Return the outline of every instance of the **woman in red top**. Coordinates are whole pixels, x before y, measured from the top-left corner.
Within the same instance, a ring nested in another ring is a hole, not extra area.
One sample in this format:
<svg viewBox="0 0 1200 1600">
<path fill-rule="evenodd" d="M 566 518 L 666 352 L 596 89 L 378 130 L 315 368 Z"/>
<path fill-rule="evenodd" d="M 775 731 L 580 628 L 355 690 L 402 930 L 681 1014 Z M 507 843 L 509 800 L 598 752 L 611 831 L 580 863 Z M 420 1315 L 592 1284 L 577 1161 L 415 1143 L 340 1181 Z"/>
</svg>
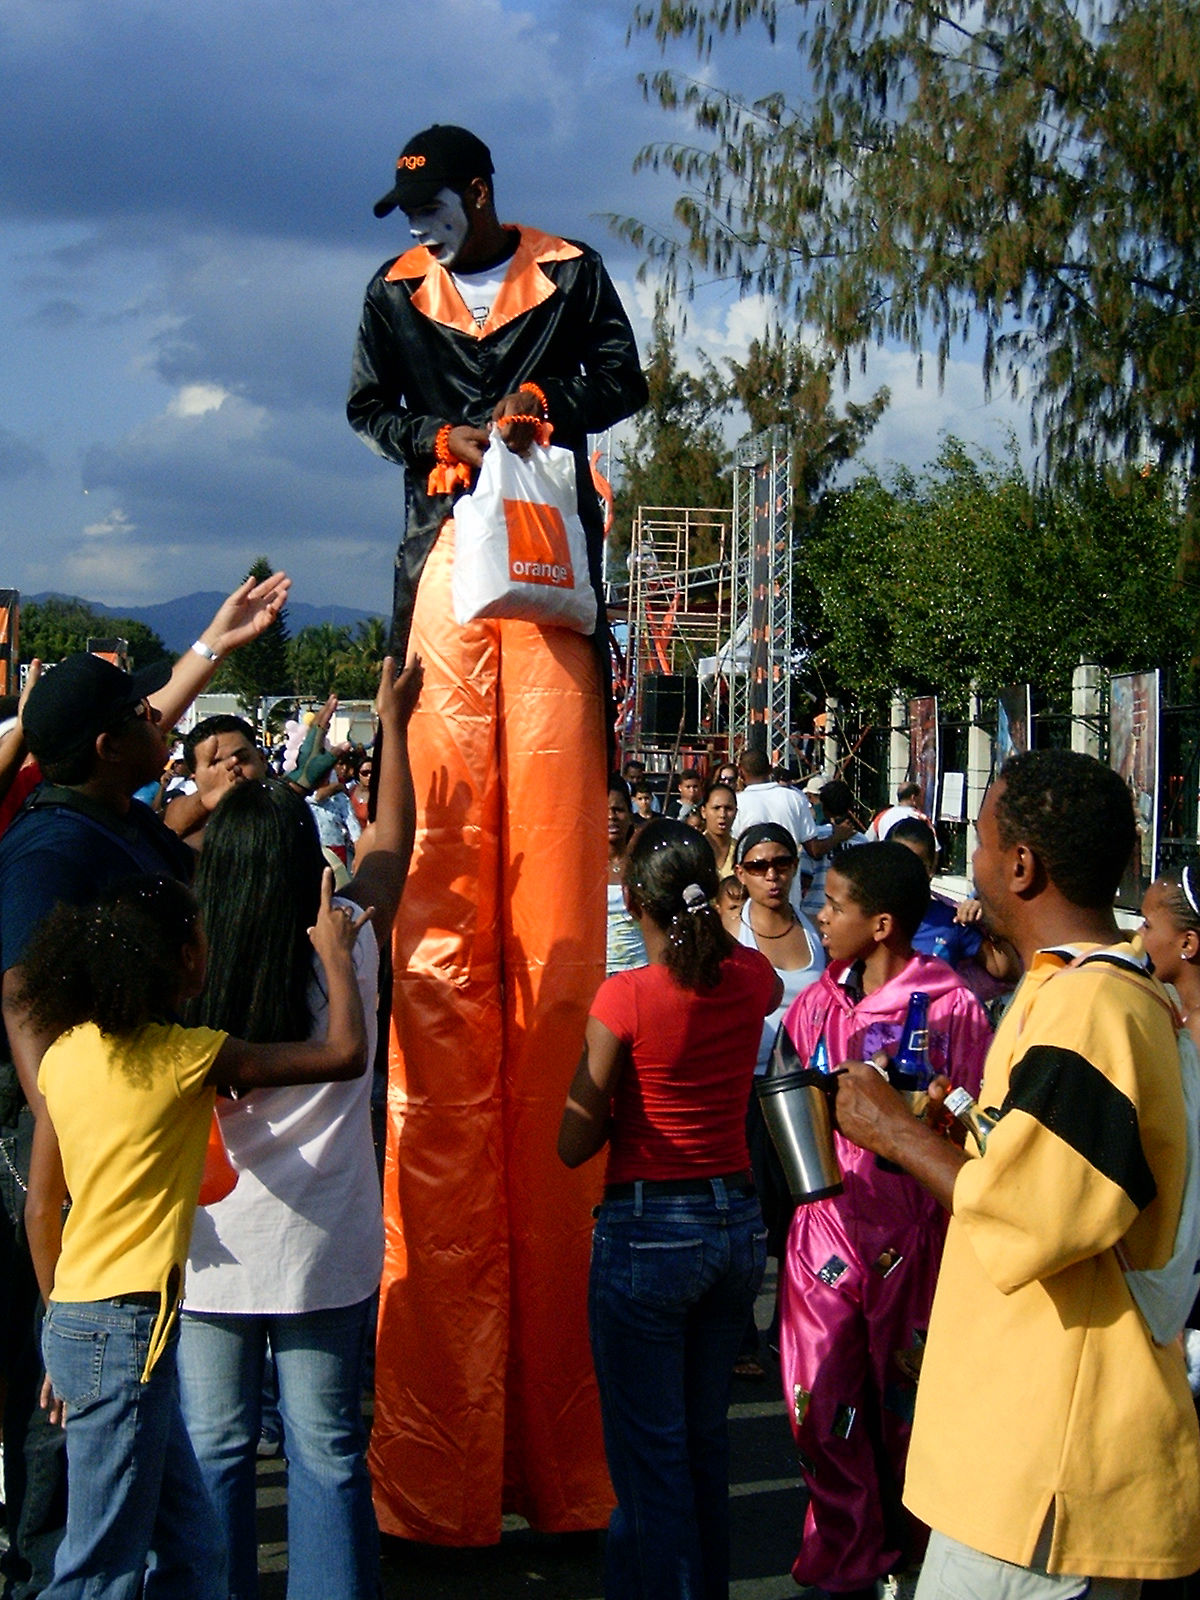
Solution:
<svg viewBox="0 0 1200 1600">
<path fill-rule="evenodd" d="M 606 1192 L 595 1229 L 589 1295 L 589 1317 L 610 1471 L 618 1499 L 606 1546 L 605 1600 L 727 1600 L 729 1553 L 727 1413 L 734 1361 L 763 1275 L 766 1235 L 749 1170 L 744 1116 L 763 1017 L 779 1003 L 780 981 L 765 957 L 732 941 L 710 903 L 718 891 L 714 858 L 704 836 L 678 822 L 655 821 L 636 838 L 627 863 L 625 889 L 629 911 L 643 933 L 650 965 L 607 978 L 593 1002 L 583 1055 L 564 1110 L 557 1148 L 566 1165 L 575 1167 L 609 1144 Z"/>
</svg>

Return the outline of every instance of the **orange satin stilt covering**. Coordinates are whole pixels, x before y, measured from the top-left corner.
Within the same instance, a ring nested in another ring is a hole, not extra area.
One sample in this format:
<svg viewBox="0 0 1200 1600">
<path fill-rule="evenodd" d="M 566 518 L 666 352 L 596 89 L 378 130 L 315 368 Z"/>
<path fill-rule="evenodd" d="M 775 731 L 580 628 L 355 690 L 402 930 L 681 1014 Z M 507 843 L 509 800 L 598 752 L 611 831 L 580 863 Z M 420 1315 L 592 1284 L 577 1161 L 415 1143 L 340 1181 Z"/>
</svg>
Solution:
<svg viewBox="0 0 1200 1600">
<path fill-rule="evenodd" d="M 450 595 L 454 524 L 446 523 L 421 574 L 410 645 L 425 661 L 425 684 L 409 735 L 418 806 L 417 845 L 397 923 L 385 1182 L 386 1255 L 381 1290 L 370 1464 L 381 1531 L 428 1543 L 468 1546 L 498 1542 L 503 1512 L 517 1512 L 542 1531 L 570 1531 L 605 1526 L 612 1506 L 585 1315 L 592 1207 L 601 1194 L 602 1162 L 573 1173 L 559 1163 L 554 1146 L 565 1095 L 581 1050 L 586 1014 L 604 971 L 606 851 L 603 712 L 593 645 L 574 631 L 513 622 L 454 623 Z"/>
</svg>

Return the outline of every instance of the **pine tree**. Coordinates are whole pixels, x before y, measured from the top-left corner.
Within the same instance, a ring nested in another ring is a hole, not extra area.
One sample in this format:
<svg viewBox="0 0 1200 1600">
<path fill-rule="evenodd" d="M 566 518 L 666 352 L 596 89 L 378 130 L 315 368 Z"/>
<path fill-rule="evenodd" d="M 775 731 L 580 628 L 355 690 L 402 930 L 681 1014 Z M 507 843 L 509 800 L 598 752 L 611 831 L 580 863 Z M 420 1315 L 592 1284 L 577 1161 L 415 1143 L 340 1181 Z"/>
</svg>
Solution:
<svg viewBox="0 0 1200 1600">
<path fill-rule="evenodd" d="M 890 336 L 921 352 L 931 338 L 940 375 L 954 342 L 979 329 L 986 382 L 1029 379 L 1046 462 L 1155 453 L 1160 465 L 1200 475 L 1200 7 L 1191 0 L 911 0 L 797 0 L 799 56 L 771 52 L 771 69 L 788 75 L 755 100 L 721 88 L 719 59 L 698 78 L 664 68 L 643 86 L 675 120 L 690 115 L 697 139 L 647 148 L 638 162 L 675 173 L 681 184 L 674 240 L 626 218 L 621 230 L 685 284 L 694 272 L 736 279 L 817 329 L 835 356 L 866 355 L 873 343 Z M 654 30 L 662 44 L 688 39 L 704 59 L 718 56 L 722 34 L 761 25 L 773 45 L 783 10 L 775 0 L 655 0 L 638 8 L 636 25 Z"/>
<path fill-rule="evenodd" d="M 833 406 L 834 376 L 838 364 L 832 354 L 818 355 L 799 338 L 789 338 L 779 326 L 751 342 L 746 362 L 726 361 L 731 373 L 730 392 L 744 411 L 755 434 L 781 424 L 785 429 L 791 453 L 791 479 L 798 521 L 803 521 L 821 493 L 846 462 L 854 458 L 890 402 L 889 390 L 882 388 L 865 404 L 848 403 L 840 416 Z"/>
<path fill-rule="evenodd" d="M 262 698 L 289 693 L 287 609 L 286 605 L 263 632 L 230 655 L 219 666 L 211 687 L 216 692 L 235 693 L 247 714 L 255 715 Z M 246 576 L 260 581 L 270 576 L 274 568 L 264 555 L 254 561 Z"/>
<path fill-rule="evenodd" d="M 716 370 L 707 362 L 699 376 L 679 365 L 665 297 L 656 297 L 649 359 L 645 369 L 650 397 L 634 422 L 634 443 L 619 456 L 620 480 L 615 492 L 614 524 L 609 536 L 609 573 L 623 565 L 629 546 L 633 519 L 639 506 L 686 508 L 725 508 L 731 504 L 730 455 L 716 420 L 728 406 L 729 395 Z M 716 560 L 716 549 L 693 549 L 692 558 L 698 565 Z"/>
</svg>

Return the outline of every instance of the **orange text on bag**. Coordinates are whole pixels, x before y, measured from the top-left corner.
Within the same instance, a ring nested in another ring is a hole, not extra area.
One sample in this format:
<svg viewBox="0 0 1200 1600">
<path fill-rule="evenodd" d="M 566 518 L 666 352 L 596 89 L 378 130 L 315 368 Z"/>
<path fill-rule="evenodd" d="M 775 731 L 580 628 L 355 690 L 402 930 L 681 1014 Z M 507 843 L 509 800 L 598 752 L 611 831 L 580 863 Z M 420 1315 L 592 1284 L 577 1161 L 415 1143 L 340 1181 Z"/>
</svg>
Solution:
<svg viewBox="0 0 1200 1600">
<path fill-rule="evenodd" d="M 503 502 L 509 545 L 510 576 L 515 580 L 572 589 L 575 582 L 566 529 L 562 515 L 555 506 L 505 498 Z"/>
</svg>

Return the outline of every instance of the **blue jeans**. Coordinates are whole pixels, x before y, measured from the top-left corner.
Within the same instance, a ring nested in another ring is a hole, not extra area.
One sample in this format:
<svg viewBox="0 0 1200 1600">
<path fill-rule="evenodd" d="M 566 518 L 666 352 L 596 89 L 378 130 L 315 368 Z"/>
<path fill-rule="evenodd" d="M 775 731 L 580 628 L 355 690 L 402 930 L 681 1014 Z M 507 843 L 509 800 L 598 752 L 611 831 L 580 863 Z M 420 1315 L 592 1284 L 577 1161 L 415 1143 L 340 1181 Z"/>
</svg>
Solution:
<svg viewBox="0 0 1200 1600">
<path fill-rule="evenodd" d="M 727 1600 L 729 1576 L 728 1445 L 727 1418 L 733 1367 L 765 1268 L 766 1234 L 757 1198 L 728 1192 L 721 1179 L 714 1179 L 707 1194 L 678 1196 L 648 1194 L 603 1203 L 595 1229 L 589 1291 L 589 1317 L 609 1468 L 617 1498 L 606 1545 L 605 1600 Z"/>
<path fill-rule="evenodd" d="M 292 1314 L 183 1313 L 179 1364 L 184 1415 L 209 1494 L 229 1538 L 230 1600 L 254 1600 L 258 1589 L 255 1502 L 256 1452 L 260 1431 L 263 1368 L 268 1340 L 275 1364 L 288 1468 L 288 1600 L 373 1600 L 379 1591 L 378 1535 L 365 1459 L 366 1436 L 362 1415 L 363 1356 L 372 1299 L 346 1307 Z"/>
<path fill-rule="evenodd" d="M 146 1384 L 140 1381 L 158 1308 L 132 1297 L 87 1303 L 51 1303 L 43 1322 L 42 1345 L 46 1368 L 56 1392 L 67 1404 L 66 1450 L 70 1486 L 66 1530 L 55 1559 L 54 1576 L 43 1600 L 134 1600 L 145 1592 L 146 1600 L 224 1600 L 226 1592 L 223 1543 L 180 1413 L 176 1357 L 177 1328 L 159 1357 Z"/>
</svg>

